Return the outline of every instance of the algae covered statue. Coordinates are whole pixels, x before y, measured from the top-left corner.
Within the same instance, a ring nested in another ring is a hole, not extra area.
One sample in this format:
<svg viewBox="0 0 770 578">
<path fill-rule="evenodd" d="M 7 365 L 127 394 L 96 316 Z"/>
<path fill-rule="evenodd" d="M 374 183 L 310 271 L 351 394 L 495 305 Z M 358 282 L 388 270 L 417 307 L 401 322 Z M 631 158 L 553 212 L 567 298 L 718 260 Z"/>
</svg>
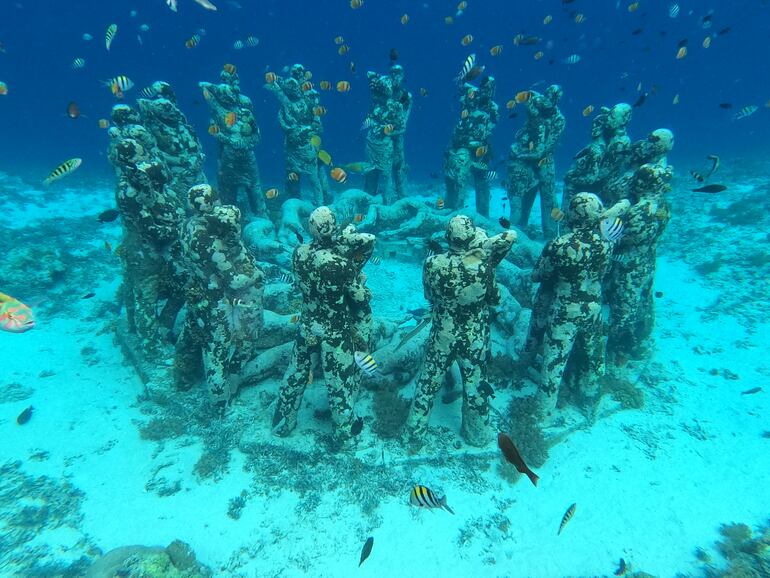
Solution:
<svg viewBox="0 0 770 578">
<path fill-rule="evenodd" d="M 605 211 L 602 202 L 595 194 L 582 192 L 575 195 L 570 204 L 568 216 L 571 231 L 547 242 L 532 272 L 532 280 L 540 284 L 533 309 L 524 360 L 533 361 L 542 349 L 542 365 L 540 369 L 540 381 L 536 399 L 538 410 L 548 427 L 558 418 L 555 411 L 562 379 L 567 363 L 574 351 L 580 350 L 586 361 L 587 370 L 581 385 L 582 404 L 592 413 L 599 399 L 599 379 L 604 373 L 604 353 L 601 318 L 602 298 L 602 282 L 609 269 L 613 244 L 602 235 L 599 223 L 604 219 L 614 220 L 628 210 L 629 202 L 624 201 Z"/>
<path fill-rule="evenodd" d="M 486 370 L 490 347 L 490 308 L 499 303 L 500 295 L 495 279 L 495 268 L 505 258 L 516 238 L 515 232 L 507 231 L 489 238 L 484 231 L 476 228 L 470 218 L 464 215 L 457 215 L 449 221 L 446 235 L 450 251 L 430 256 L 425 262 L 423 272 L 424 293 L 431 306 L 432 325 L 425 359 L 408 416 L 403 438 L 410 451 L 417 451 L 423 444 L 434 399 L 452 363 L 457 362 L 462 376 L 464 389 L 461 433 L 468 444 L 481 447 L 491 439 L 489 428 L 489 397 L 494 393 L 486 378 Z"/>
<path fill-rule="evenodd" d="M 369 71 L 367 75 L 371 97 L 371 104 L 363 126 L 366 131 L 366 160 L 368 167 L 365 178 L 364 190 L 371 195 L 382 194 L 384 204 L 391 204 L 406 195 L 406 164 L 404 152 L 404 138 L 412 104 L 412 95 L 403 87 L 404 73 L 401 65 L 393 65 L 389 75 L 382 75 Z"/>
<path fill-rule="evenodd" d="M 305 180 L 309 187 L 309 200 L 317 206 L 330 201 L 328 181 L 324 166 L 330 159 L 325 151 L 319 150 L 323 130 L 321 116 L 325 110 L 320 104 L 320 97 L 310 81 L 311 74 L 300 63 L 290 67 L 288 79 L 271 72 L 267 73 L 265 88 L 273 93 L 280 105 L 278 116 L 279 123 L 284 133 L 284 147 L 286 180 L 285 184 L 287 196 L 291 198 L 301 198 L 302 184 Z"/>
<path fill-rule="evenodd" d="M 184 225 L 181 241 L 183 257 L 190 273 L 190 280 L 186 291 L 187 313 L 184 326 L 178 339 L 175 361 L 175 378 L 177 389 L 189 389 L 202 368 L 214 406 L 223 409 L 231 401 L 238 388 L 238 380 L 244 364 L 255 356 L 257 338 L 263 323 L 263 276 L 254 259 L 241 241 L 241 211 L 233 205 L 220 205 L 210 185 L 202 184 L 190 188 L 188 201 L 193 213 Z"/>
<path fill-rule="evenodd" d="M 657 245 L 670 219 L 670 208 L 664 194 L 671 190 L 669 183 L 673 175 L 673 168 L 655 164 L 644 164 L 635 172 L 631 182 L 630 199 L 633 204 L 623 219 L 625 225 L 622 238 L 617 242 L 615 250 L 618 258 L 613 260 L 608 283 L 607 300 L 610 307 L 610 319 L 607 348 L 611 369 L 623 365 L 628 358 L 640 358 L 646 354 L 645 341 L 651 336 L 655 318 L 653 288 L 656 266 Z"/>
<path fill-rule="evenodd" d="M 515 141 L 511 146 L 507 170 L 506 187 L 510 204 L 510 220 L 521 228 L 527 227 L 531 210 L 536 197 L 540 194 L 541 223 L 543 235 L 547 239 L 553 238 L 557 232 L 550 213 L 556 205 L 555 192 L 555 169 L 553 153 L 565 129 L 565 119 L 558 106 L 563 93 L 559 85 L 550 85 L 543 95 L 531 90 L 526 106 L 527 118 L 523 127 L 516 132 Z"/>
<path fill-rule="evenodd" d="M 252 101 L 240 92 L 240 84 L 236 68 L 231 64 L 226 64 L 220 74 L 220 84 L 199 82 L 205 100 L 211 109 L 211 123 L 208 130 L 209 134 L 214 137 L 219 145 L 218 162 L 218 189 L 221 200 L 226 204 L 237 204 L 239 193 L 244 192 L 251 213 L 255 215 L 263 215 L 265 211 L 265 203 L 261 191 L 261 180 L 254 147 L 260 143 L 261 135 L 254 115 Z"/>
<path fill-rule="evenodd" d="M 337 448 L 346 448 L 353 444 L 362 422 L 355 419 L 354 404 L 360 381 L 360 372 L 355 361 L 355 351 L 368 351 L 368 311 L 371 294 L 365 284 L 366 278 L 360 271 L 374 250 L 374 235 L 357 233 L 351 224 L 340 232 L 334 213 L 327 207 L 323 206 L 314 210 L 309 217 L 309 228 L 312 238 L 311 243 L 301 245 L 295 249 L 292 260 L 295 283 L 302 295 L 303 301 L 297 334 L 284 384 L 279 393 L 273 421 L 273 432 L 280 437 L 288 436 L 296 426 L 298 412 L 306 386 L 313 381 L 312 354 L 319 353 L 327 388 L 333 428 L 332 437 Z"/>
<path fill-rule="evenodd" d="M 169 186 L 171 177 L 158 149 L 154 137 L 141 123 L 138 113 L 124 104 L 113 107 L 112 116 L 114 126 L 109 130 L 110 142 L 108 156 L 117 173 L 116 201 L 124 223 L 123 249 L 121 255 L 125 270 L 123 289 L 129 328 L 138 335 L 144 354 L 151 358 L 160 358 L 164 343 L 171 332 L 177 315 L 183 303 L 181 296 L 185 281 L 185 273 L 179 266 L 179 228 L 184 218 L 183 205 Z"/>
<path fill-rule="evenodd" d="M 446 153 L 444 166 L 446 189 L 445 205 L 453 210 L 460 209 L 464 203 L 463 187 L 472 178 L 476 199 L 476 211 L 483 216 L 489 217 L 490 183 L 496 173 L 488 168 L 492 157 L 491 142 L 492 132 L 499 119 L 498 107 L 494 100 L 496 82 L 494 78 L 486 76 L 478 87 L 466 82 L 460 88 L 460 119 L 455 127 L 450 145 Z"/>
</svg>

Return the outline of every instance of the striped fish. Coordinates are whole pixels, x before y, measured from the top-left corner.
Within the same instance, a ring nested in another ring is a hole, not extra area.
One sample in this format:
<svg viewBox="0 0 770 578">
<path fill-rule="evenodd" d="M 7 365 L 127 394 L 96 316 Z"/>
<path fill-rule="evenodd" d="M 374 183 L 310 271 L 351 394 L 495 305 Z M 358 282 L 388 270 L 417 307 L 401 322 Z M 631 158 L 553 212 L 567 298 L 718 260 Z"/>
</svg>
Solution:
<svg viewBox="0 0 770 578">
<path fill-rule="evenodd" d="M 462 82 L 467 77 L 470 72 L 474 67 L 476 62 L 476 57 L 475 53 L 471 53 L 466 59 L 459 74 L 455 79 L 458 84 Z"/>
<path fill-rule="evenodd" d="M 624 227 L 622 220 L 616 217 L 615 219 L 603 219 L 600 223 L 600 231 L 603 238 L 608 241 L 613 242 L 619 241 L 622 236 Z"/>
<path fill-rule="evenodd" d="M 558 530 L 557 535 L 559 535 L 574 515 L 576 508 L 576 503 L 573 503 L 567 510 L 563 516 Z"/>
<path fill-rule="evenodd" d="M 497 172 L 493 170 L 489 170 L 486 174 L 486 178 L 487 182 L 491 182 L 497 179 Z"/>
<path fill-rule="evenodd" d="M 116 24 L 110 24 L 106 31 L 105 37 L 105 41 L 106 49 L 109 51 L 114 38 L 116 34 L 118 28 Z"/>
<path fill-rule="evenodd" d="M 448 506 L 446 496 L 444 496 L 439 500 L 432 491 L 428 487 L 421 485 L 415 485 L 412 489 L 410 495 L 410 504 L 419 508 L 436 509 L 446 509 L 449 513 L 454 514 L 453 510 Z"/>
<path fill-rule="evenodd" d="M 120 75 L 103 82 L 103 85 L 109 87 L 113 95 L 119 98 L 122 98 L 124 92 L 131 89 L 134 85 L 133 81 L 124 75 Z"/>
<path fill-rule="evenodd" d="M 82 69 L 85 65 L 85 59 L 80 57 L 75 59 L 74 58 L 71 68 L 76 70 L 78 69 Z"/>
<path fill-rule="evenodd" d="M 280 276 L 279 277 L 279 281 L 282 283 L 293 284 L 294 280 L 294 276 L 290 273 L 285 272 L 281 272 Z"/>
<path fill-rule="evenodd" d="M 359 368 L 367 375 L 370 376 L 375 374 L 377 370 L 377 364 L 374 358 L 368 353 L 359 351 L 354 351 L 354 359 Z"/>
<path fill-rule="evenodd" d="M 56 180 L 68 175 L 77 169 L 82 163 L 82 158 L 74 158 L 66 161 L 61 164 L 44 179 L 43 183 L 47 185 Z"/>
<path fill-rule="evenodd" d="M 372 256 L 370 260 L 373 265 L 379 265 L 381 262 L 381 258 L 377 256 Z"/>
<path fill-rule="evenodd" d="M 375 124 L 375 123 L 374 119 L 368 116 L 367 116 L 362 123 L 360 131 L 361 130 L 366 130 L 368 129 Z"/>
<path fill-rule="evenodd" d="M 153 86 L 149 86 L 142 89 L 138 94 L 138 98 L 151 99 L 157 96 L 157 92 Z"/>
<path fill-rule="evenodd" d="M 734 114 L 733 119 L 738 120 L 746 118 L 754 114 L 758 110 L 758 106 L 754 105 L 748 105 L 743 107 L 738 111 Z"/>
</svg>

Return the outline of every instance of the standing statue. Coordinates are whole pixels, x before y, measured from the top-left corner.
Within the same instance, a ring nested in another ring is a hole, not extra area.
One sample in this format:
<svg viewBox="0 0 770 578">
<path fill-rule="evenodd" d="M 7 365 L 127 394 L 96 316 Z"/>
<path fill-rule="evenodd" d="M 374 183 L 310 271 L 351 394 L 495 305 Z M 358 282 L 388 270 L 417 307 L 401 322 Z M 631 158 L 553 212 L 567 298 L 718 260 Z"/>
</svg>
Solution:
<svg viewBox="0 0 770 578">
<path fill-rule="evenodd" d="M 328 178 L 324 170 L 323 153 L 319 149 L 323 130 L 321 119 L 324 109 L 320 105 L 320 95 L 314 88 L 309 79 L 311 75 L 301 64 L 294 64 L 290 69 L 288 78 L 284 78 L 273 73 L 268 73 L 265 88 L 273 93 L 280 105 L 278 119 L 285 136 L 284 145 L 286 180 L 285 185 L 288 198 L 301 198 L 302 178 L 306 179 L 310 189 L 310 201 L 317 206 L 330 201 L 329 194 Z"/>
<path fill-rule="evenodd" d="M 553 153 L 565 129 L 565 119 L 557 105 L 563 94 L 559 85 L 550 85 L 543 95 L 531 90 L 527 104 L 527 119 L 523 127 L 517 131 L 514 142 L 511 146 L 508 164 L 506 187 L 510 204 L 510 220 L 521 228 L 527 227 L 531 210 L 538 193 L 540 194 L 541 222 L 542 230 L 546 239 L 552 239 L 556 233 L 555 225 L 551 217 L 551 212 L 556 205 L 555 190 L 555 169 Z"/>
<path fill-rule="evenodd" d="M 199 82 L 204 98 L 211 109 L 211 122 L 208 131 L 219 143 L 218 168 L 218 192 L 224 204 L 237 204 L 240 191 L 244 192 L 251 214 L 262 216 L 265 212 L 265 205 L 254 147 L 260 143 L 261 135 L 254 115 L 252 101 L 240 92 L 238 75 L 234 65 L 226 64 L 220 75 L 220 84 Z"/>
<path fill-rule="evenodd" d="M 489 167 L 492 156 L 491 138 L 493 130 L 499 119 L 498 106 L 494 101 L 496 82 L 494 78 L 487 76 L 477 87 L 469 83 L 462 84 L 460 91 L 460 102 L 461 110 L 460 119 L 455 127 L 450 145 L 445 155 L 445 160 L 446 206 L 453 210 L 458 210 L 465 204 L 463 189 L 468 180 L 472 177 L 475 191 L 477 213 L 489 218 L 490 188 L 490 181 L 494 172 Z"/>
</svg>

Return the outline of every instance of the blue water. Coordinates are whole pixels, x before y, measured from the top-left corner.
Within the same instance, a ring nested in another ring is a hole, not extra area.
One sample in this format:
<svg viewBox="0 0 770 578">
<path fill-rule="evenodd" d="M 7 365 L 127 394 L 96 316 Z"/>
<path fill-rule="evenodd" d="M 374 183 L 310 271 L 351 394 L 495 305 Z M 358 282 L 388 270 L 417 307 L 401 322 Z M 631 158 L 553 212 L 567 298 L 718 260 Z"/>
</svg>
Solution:
<svg viewBox="0 0 770 578">
<path fill-rule="evenodd" d="M 325 147 L 341 159 L 361 160 L 364 139 L 357 130 L 369 104 L 364 72 L 386 70 L 389 50 L 397 47 L 412 93 L 424 86 L 430 96 L 417 97 L 409 128 L 406 153 L 414 177 L 422 178 L 441 169 L 442 155 L 458 112 L 452 81 L 471 50 L 498 80 L 498 102 L 502 105 L 517 92 L 538 82 L 563 84 L 565 95 L 562 108 L 569 122 L 556 164 L 566 169 L 572 155 L 587 141 L 589 121 L 580 115 L 584 107 L 636 101 L 638 82 L 644 92 L 658 89 L 635 113 L 630 132 L 638 137 L 661 125 L 673 129 L 678 140 L 671 162 L 691 162 L 715 151 L 724 156 L 761 156 L 766 152 L 770 88 L 765 71 L 767 64 L 768 6 L 760 0 L 733 2 L 681 2 L 678 18 L 669 18 L 667 2 L 641 2 L 637 11 L 629 13 L 626 1 L 575 2 L 498 0 L 473 2 L 449 27 L 443 17 L 456 13 L 456 2 L 369 1 L 357 11 L 342 0 L 323 2 L 255 1 L 221 2 L 218 13 L 204 10 L 190 0 L 180 0 L 179 13 L 172 13 L 162 0 L 127 2 L 78 2 L 6 0 L 0 8 L 0 40 L 8 51 L 0 56 L 0 79 L 9 85 L 10 94 L 0 100 L 0 163 L 32 178 L 74 155 L 84 158 L 84 174 L 107 174 L 110 170 L 102 154 L 106 139 L 94 121 L 107 116 L 114 99 L 98 82 L 125 73 L 137 86 L 126 98 L 131 102 L 139 88 L 161 78 L 176 88 L 181 108 L 198 129 L 213 162 L 214 143 L 204 133 L 209 116 L 196 82 L 216 80 L 223 62 L 238 66 L 243 92 L 252 98 L 264 138 L 258 156 L 267 180 L 277 182 L 281 174 L 281 141 L 274 98 L 262 88 L 264 72 L 300 61 L 314 73 L 314 80 L 350 80 L 354 88 L 349 94 L 323 93 L 322 98 L 330 113 L 325 118 Z M 504 119 L 497 128 L 494 145 L 501 159 L 522 119 Z M 732 113 L 749 103 L 763 107 L 753 118 L 733 123 Z M 513 46 L 512 39 L 519 32 L 543 37 L 539 46 Z M 88 118 L 72 121 L 63 114 L 69 101 L 75 100 Z M 120 27 L 111 51 L 104 50 L 104 31 L 113 21 Z M 259 47 L 234 51 L 233 42 L 252 34 L 259 38 Z M 202 27 L 208 32 L 196 48 L 188 51 L 183 42 Z M 340 57 L 332 38 L 342 34 L 352 50 Z M 676 60 L 677 42 L 689 40 L 687 58 Z M 729 32 L 714 38 L 710 49 L 701 48 L 702 39 L 729 27 Z M 69 66 L 76 57 L 86 58 L 85 69 L 74 71 Z M 574 53 L 583 59 L 576 65 L 564 65 L 560 60 Z M 499 43 L 505 47 L 500 57 L 490 57 L 488 50 Z M 475 37 L 472 46 L 462 47 L 459 40 L 468 33 Z M 713 25 L 703 29 L 702 18 L 713 9 Z M 576 25 L 573 13 L 584 13 L 586 21 Z M 398 20 L 404 12 L 411 17 L 406 27 Z M 539 49 L 546 53 L 538 62 L 531 56 Z M 718 108 L 721 102 L 733 103 L 732 111 Z M 150 32 L 139 33 L 140 24 L 150 24 Z M 542 23 L 547 13 L 554 17 L 550 26 Z M 95 37 L 88 43 L 81 38 L 86 31 Z M 676 107 L 671 102 L 677 92 L 681 101 Z M 349 73 L 349 62 L 356 64 L 356 74 Z"/>
</svg>

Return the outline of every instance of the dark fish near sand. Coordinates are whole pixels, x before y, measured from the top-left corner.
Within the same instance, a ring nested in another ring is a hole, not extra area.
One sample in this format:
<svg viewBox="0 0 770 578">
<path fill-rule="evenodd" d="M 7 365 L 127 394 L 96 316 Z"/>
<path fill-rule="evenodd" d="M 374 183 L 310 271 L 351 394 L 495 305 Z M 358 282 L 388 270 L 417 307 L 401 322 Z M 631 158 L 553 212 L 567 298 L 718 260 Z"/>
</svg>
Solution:
<svg viewBox="0 0 770 578">
<path fill-rule="evenodd" d="M 711 194 L 721 192 L 727 189 L 726 185 L 716 184 L 711 184 L 713 185 L 708 185 L 698 188 L 691 190 L 694 192 L 713 193 Z"/>
<path fill-rule="evenodd" d="M 295 236 L 300 244 L 304 244 L 304 238 L 301 234 L 295 227 L 291 225 L 287 225 L 287 228 L 295 234 Z"/>
<path fill-rule="evenodd" d="M 755 387 L 741 392 L 741 395 L 749 395 L 758 393 L 762 391 L 762 387 Z"/>
<path fill-rule="evenodd" d="M 33 406 L 29 406 L 29 407 L 25 409 L 20 413 L 16 419 L 17 425 L 23 425 L 30 421 L 34 408 Z"/>
<path fill-rule="evenodd" d="M 573 503 L 567 510 L 563 516 L 558 530 L 557 535 L 560 535 L 563 530 L 568 523 L 574 515 L 576 508 L 576 503 Z"/>
<path fill-rule="evenodd" d="M 373 546 L 374 541 L 373 537 L 369 537 L 366 541 L 362 549 L 360 557 L 359 568 L 363 563 L 368 557 L 371 553 Z"/>
<path fill-rule="evenodd" d="M 446 496 L 444 496 L 439 500 L 432 491 L 428 487 L 421 485 L 415 485 L 410 494 L 410 503 L 417 507 L 431 509 L 446 509 L 449 513 L 454 514 L 453 510 L 448 506 Z"/>
<path fill-rule="evenodd" d="M 82 296 L 81 299 L 89 299 L 94 297 L 95 295 L 95 293 L 93 292 L 89 292 Z"/>
<path fill-rule="evenodd" d="M 648 94 L 649 93 L 642 93 L 638 98 L 634 104 L 631 106 L 634 108 L 638 108 L 642 106 L 646 101 Z"/>
<path fill-rule="evenodd" d="M 622 558 L 620 558 L 617 569 L 614 573 L 615 576 L 623 576 L 626 574 L 627 570 L 627 566 L 625 560 Z"/>
<path fill-rule="evenodd" d="M 102 223 L 106 223 L 115 221 L 121 213 L 116 209 L 109 209 L 102 212 L 97 216 L 97 220 Z"/>
<path fill-rule="evenodd" d="M 514 466 L 520 473 L 524 474 L 530 479 L 534 486 L 537 486 L 539 478 L 526 464 L 524 461 L 515 445 L 509 436 L 503 433 L 498 433 L 498 446 L 506 460 Z"/>
<path fill-rule="evenodd" d="M 398 60 L 399 56 L 398 50 L 395 48 L 391 48 L 389 54 L 389 58 L 391 62 L 395 62 Z"/>
<path fill-rule="evenodd" d="M 509 229 L 511 225 L 510 221 L 506 218 L 504 217 L 500 217 L 499 222 L 499 223 L 503 228 L 508 229 Z"/>
<path fill-rule="evenodd" d="M 354 422 L 351 428 L 351 435 L 355 437 L 356 436 L 360 434 L 363 428 L 363 418 L 359 416 Z"/>
</svg>

